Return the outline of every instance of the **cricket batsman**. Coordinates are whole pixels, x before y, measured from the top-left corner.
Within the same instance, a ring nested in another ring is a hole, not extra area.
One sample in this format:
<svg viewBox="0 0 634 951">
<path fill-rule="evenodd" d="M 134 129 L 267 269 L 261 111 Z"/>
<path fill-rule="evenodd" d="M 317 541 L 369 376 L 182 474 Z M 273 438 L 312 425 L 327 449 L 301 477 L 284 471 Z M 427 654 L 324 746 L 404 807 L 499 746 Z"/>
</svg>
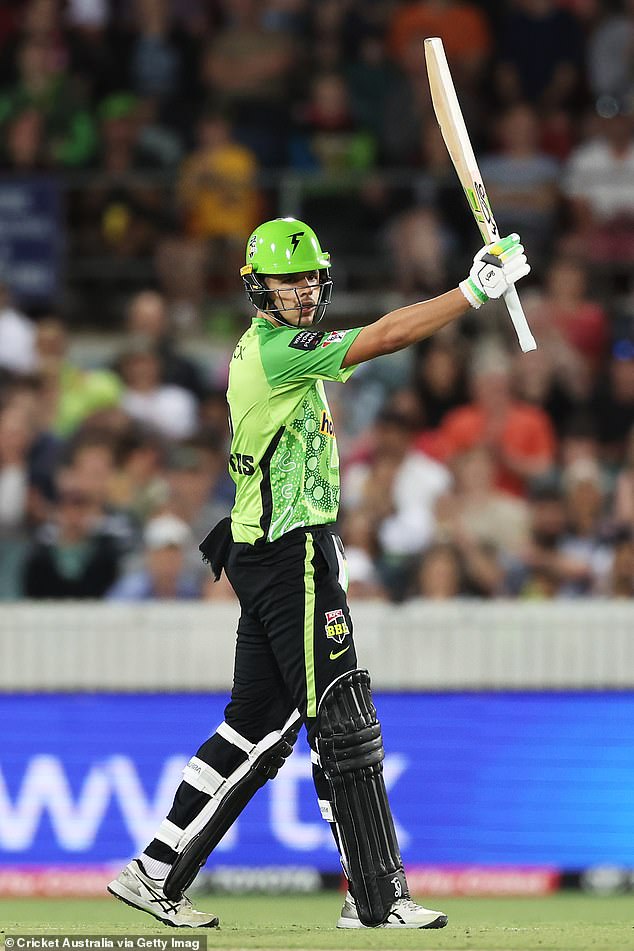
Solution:
<svg viewBox="0 0 634 951">
<path fill-rule="evenodd" d="M 367 670 L 358 667 L 349 608 L 344 547 L 333 529 L 338 512 L 340 489 L 335 428 L 324 390 L 324 380 L 345 382 L 361 362 L 408 347 L 427 337 L 469 310 L 499 296 L 530 271 L 518 234 L 486 246 L 477 253 L 468 277 L 456 288 L 436 298 L 397 309 L 366 327 L 328 332 L 317 328 L 331 300 L 330 257 L 309 225 L 290 217 L 263 222 L 250 237 L 241 276 L 256 313 L 231 358 L 228 391 L 232 443 L 229 466 L 237 491 L 230 519 L 221 520 L 200 546 L 217 579 L 224 568 L 240 602 L 232 693 L 223 721 L 187 763 L 171 809 L 142 854 L 128 864 L 107 888 L 115 897 L 173 927 L 217 927 L 217 916 L 194 909 L 184 892 L 255 792 L 275 775 L 290 754 L 301 724 L 305 725 L 312 753 L 314 783 L 322 817 L 330 824 L 349 886 L 337 928 L 442 928 L 448 917 L 411 901 L 383 776 L 384 747 Z"/>
</svg>

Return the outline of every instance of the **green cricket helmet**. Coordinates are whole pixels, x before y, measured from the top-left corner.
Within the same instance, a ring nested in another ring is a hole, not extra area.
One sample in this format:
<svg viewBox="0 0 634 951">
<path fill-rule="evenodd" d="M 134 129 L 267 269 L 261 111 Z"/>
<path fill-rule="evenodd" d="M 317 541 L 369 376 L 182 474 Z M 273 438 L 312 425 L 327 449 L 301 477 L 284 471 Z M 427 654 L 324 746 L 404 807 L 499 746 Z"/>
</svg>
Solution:
<svg viewBox="0 0 634 951">
<path fill-rule="evenodd" d="M 283 317 L 284 310 L 273 304 L 272 295 L 263 279 L 267 276 L 281 276 L 318 270 L 320 291 L 312 324 L 321 320 L 331 299 L 332 281 L 330 274 L 330 254 L 322 250 L 315 232 L 307 225 L 298 219 L 287 217 L 264 222 L 251 234 L 246 247 L 246 263 L 240 270 L 248 297 L 256 309 L 272 316 L 277 320 L 289 326 L 301 326 L 301 304 L 298 290 L 294 289 L 298 303 L 291 309 L 300 308 L 299 325 L 292 324 Z"/>
</svg>

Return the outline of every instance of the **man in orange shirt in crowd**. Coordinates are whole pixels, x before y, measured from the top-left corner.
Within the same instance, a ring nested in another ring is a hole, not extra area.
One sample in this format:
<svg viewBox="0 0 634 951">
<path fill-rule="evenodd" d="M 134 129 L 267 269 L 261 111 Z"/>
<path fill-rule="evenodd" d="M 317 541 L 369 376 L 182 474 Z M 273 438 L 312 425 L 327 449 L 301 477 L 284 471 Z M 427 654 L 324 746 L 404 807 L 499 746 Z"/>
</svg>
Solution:
<svg viewBox="0 0 634 951">
<path fill-rule="evenodd" d="M 429 433 L 418 438 L 426 440 L 423 449 L 444 462 L 451 462 L 458 454 L 478 446 L 486 446 L 491 450 L 497 463 L 496 485 L 514 495 L 524 495 L 530 481 L 546 475 L 554 463 L 556 446 L 554 433 L 550 421 L 542 409 L 517 400 L 512 396 L 509 363 L 504 352 L 495 348 L 486 348 L 475 358 L 471 383 L 474 398 L 473 402 L 449 412 L 444 418 L 430 446 Z"/>
<path fill-rule="evenodd" d="M 491 37 L 485 15 L 473 3 L 450 0 L 418 0 L 396 8 L 390 27 L 389 45 L 392 55 L 400 62 L 413 42 L 422 44 L 424 37 L 441 36 L 456 82 L 468 82 L 479 74 L 491 47 Z"/>
</svg>

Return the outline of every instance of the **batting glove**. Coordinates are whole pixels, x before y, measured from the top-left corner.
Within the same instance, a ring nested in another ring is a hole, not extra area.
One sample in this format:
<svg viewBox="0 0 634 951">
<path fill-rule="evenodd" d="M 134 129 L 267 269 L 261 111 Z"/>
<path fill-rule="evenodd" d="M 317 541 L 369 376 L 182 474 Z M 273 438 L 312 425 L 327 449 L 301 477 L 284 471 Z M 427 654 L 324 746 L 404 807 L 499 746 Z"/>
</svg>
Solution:
<svg viewBox="0 0 634 951">
<path fill-rule="evenodd" d="M 514 284 L 531 271 L 518 234 L 513 234 L 507 237 L 483 247 L 475 256 L 468 278 L 459 284 L 459 288 L 471 306 L 477 308 L 490 299 L 498 299 Z"/>
</svg>

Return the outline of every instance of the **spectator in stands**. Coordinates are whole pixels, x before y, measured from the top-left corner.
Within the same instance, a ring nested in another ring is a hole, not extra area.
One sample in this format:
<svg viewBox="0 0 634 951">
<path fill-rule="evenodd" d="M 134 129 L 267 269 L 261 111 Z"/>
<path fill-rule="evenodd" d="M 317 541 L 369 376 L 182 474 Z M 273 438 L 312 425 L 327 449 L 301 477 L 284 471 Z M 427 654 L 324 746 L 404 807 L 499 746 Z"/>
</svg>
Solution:
<svg viewBox="0 0 634 951">
<path fill-rule="evenodd" d="M 583 63 L 583 40 L 580 24 L 573 14 L 559 6 L 555 0 L 517 0 L 508 13 L 498 45 L 499 57 L 496 78 L 497 95 L 502 102 L 528 101 L 537 107 L 552 109 L 570 105 L 578 95 Z"/>
<path fill-rule="evenodd" d="M 568 466 L 563 472 L 562 483 L 564 488 L 567 519 L 567 531 L 557 546 L 558 564 L 563 583 L 562 593 L 569 595 L 588 595 L 597 592 L 605 583 L 611 560 L 604 522 L 604 498 L 605 492 L 602 473 L 596 461 L 581 459 Z"/>
<path fill-rule="evenodd" d="M 592 380 L 582 361 L 556 331 L 546 332 L 543 346 L 539 330 L 535 327 L 540 344 L 537 350 L 525 354 L 518 351 L 512 358 L 513 391 L 516 398 L 525 403 L 546 412 L 558 439 L 569 430 L 571 420 L 583 413 L 592 391 Z M 536 312 L 528 294 L 527 310 L 531 315 Z"/>
<path fill-rule="evenodd" d="M 496 128 L 499 150 L 496 154 L 483 156 L 480 166 L 501 235 L 518 231 L 535 267 L 546 257 L 552 241 L 559 196 L 558 187 L 559 166 L 555 160 L 539 149 L 539 125 L 536 110 L 526 103 L 515 103 L 501 117 Z"/>
<path fill-rule="evenodd" d="M 168 438 L 180 440 L 190 437 L 195 431 L 197 424 L 197 404 L 192 394 L 183 387 L 162 383 L 162 366 L 161 359 L 152 346 L 144 337 L 131 341 L 118 359 L 118 370 L 124 385 L 120 406 L 136 421 L 150 427 L 156 432 Z"/>
<path fill-rule="evenodd" d="M 17 405 L 8 405 L 0 413 L 0 535 L 5 540 L 10 536 L 18 534 L 26 527 L 29 505 L 29 489 L 30 477 L 29 452 L 36 435 L 30 418 L 24 407 Z"/>
<path fill-rule="evenodd" d="M 629 273 L 634 259 L 634 158 L 633 117 L 622 110 L 595 120 L 595 132 L 572 151 L 566 167 L 564 189 L 569 202 L 573 223 L 573 229 L 567 240 L 568 247 L 594 262 L 605 264 L 612 270 L 617 266 L 626 266 Z"/>
<path fill-rule="evenodd" d="M 348 577 L 348 596 L 354 600 L 385 599 L 386 593 L 377 570 L 376 562 L 379 552 L 375 518 L 372 512 L 364 508 L 358 508 L 346 513 L 341 531 L 345 546 Z"/>
<path fill-rule="evenodd" d="M 626 445 L 634 414 L 634 338 L 630 336 L 617 339 L 614 343 L 610 360 L 594 391 L 591 403 L 591 408 L 597 423 L 603 461 L 608 464 L 618 465 L 623 461 Z"/>
<path fill-rule="evenodd" d="M 395 67 L 388 55 L 385 36 L 377 28 L 362 34 L 359 40 L 358 56 L 347 62 L 345 70 L 346 82 L 351 112 L 356 124 L 361 128 L 369 130 L 378 145 L 383 136 L 386 113 L 390 101 L 396 92 L 398 77 Z"/>
<path fill-rule="evenodd" d="M 277 28 L 265 30 L 262 23 L 264 12 L 263 5 L 254 0 L 223 0 L 222 5 L 226 17 L 224 30 L 215 32 L 201 61 L 201 81 L 209 100 L 232 112 L 237 137 L 259 160 L 264 166 L 281 167 L 288 161 L 287 144 L 289 127 L 288 104 L 291 72 L 295 64 L 298 47 L 292 36 Z"/>
<path fill-rule="evenodd" d="M 65 17 L 68 28 L 69 68 L 73 75 L 80 77 L 88 98 L 92 103 L 99 102 L 118 90 L 130 88 L 127 38 L 114 17 L 110 17 L 108 0 L 71 0 L 66 4 Z"/>
<path fill-rule="evenodd" d="M 530 516 L 530 538 L 526 548 L 522 554 L 522 563 L 507 579 L 511 592 L 526 597 L 553 597 L 559 592 L 564 566 L 558 552 L 558 547 L 564 536 L 566 528 L 566 513 L 563 494 L 560 488 L 553 483 L 545 483 L 533 489 L 529 498 Z"/>
<path fill-rule="evenodd" d="M 76 214 L 80 247 L 93 253 L 109 255 L 108 283 L 119 271 L 124 277 L 129 271 L 129 258 L 148 254 L 153 250 L 156 240 L 169 223 L 160 188 L 143 175 L 144 170 L 158 167 L 156 161 L 141 148 L 136 98 L 126 93 L 116 93 L 106 98 L 98 107 L 100 141 L 97 162 L 101 173 L 90 188 L 80 191 Z"/>
<path fill-rule="evenodd" d="M 180 352 L 175 342 L 165 299 L 158 291 L 144 290 L 134 295 L 129 302 L 126 314 L 126 333 L 133 338 L 144 338 L 152 345 L 162 362 L 162 383 L 174 385 L 188 389 L 198 401 L 204 399 L 209 390 L 202 369 L 196 361 Z"/>
<path fill-rule="evenodd" d="M 613 542 L 613 549 L 610 554 L 611 562 L 608 574 L 605 583 L 599 593 L 604 593 L 609 597 L 626 598 L 630 599 L 634 598 L 634 536 L 631 529 L 620 532 Z"/>
<path fill-rule="evenodd" d="M 495 483 L 496 465 L 493 454 L 487 446 L 479 445 L 455 457 L 452 468 L 455 480 L 454 489 L 440 500 L 437 509 L 437 532 L 441 537 L 450 539 L 459 547 L 475 543 L 492 546 L 504 559 L 518 558 L 525 549 L 529 538 L 529 511 L 526 501 L 496 488 Z"/>
<path fill-rule="evenodd" d="M 29 484 L 30 488 L 29 515 L 34 525 L 40 522 L 47 516 L 47 504 L 53 500 L 55 495 L 54 474 L 59 463 L 62 440 L 52 432 L 54 408 L 49 405 L 46 398 L 46 392 L 39 377 L 33 375 L 17 377 L 1 390 L 3 411 L 15 412 L 25 429 L 32 434 L 28 452 Z"/>
<path fill-rule="evenodd" d="M 41 114 L 46 130 L 46 154 L 57 164 L 69 166 L 79 166 L 87 163 L 94 153 L 96 140 L 94 125 L 91 115 L 70 81 L 61 70 L 61 60 L 45 38 L 33 37 L 24 41 L 18 52 L 18 80 L 13 87 L 0 92 L 0 126 L 4 125 L 11 117 L 33 107 Z"/>
<path fill-rule="evenodd" d="M 182 162 L 176 189 L 176 200 L 183 223 L 184 235 L 166 237 L 157 251 L 157 267 L 163 287 L 169 299 L 182 308 L 188 303 L 191 307 L 199 308 L 206 292 L 208 278 L 212 275 L 214 285 L 222 290 L 229 280 L 233 288 L 233 277 L 243 262 L 245 242 L 258 221 L 260 202 L 255 180 L 258 168 L 256 154 L 236 140 L 231 125 L 225 114 L 209 112 L 198 121 L 196 150 Z"/>
<path fill-rule="evenodd" d="M 378 524 L 377 532 L 382 556 L 383 580 L 393 596 L 398 598 L 404 595 L 403 585 L 406 581 L 403 570 L 433 537 L 435 525 L 434 511 L 438 498 L 451 487 L 451 475 L 445 467 L 423 453 L 412 450 L 413 428 L 409 417 L 391 410 L 383 410 L 374 423 L 375 439 L 370 461 L 351 465 L 348 469 L 343 485 L 342 505 L 345 512 L 362 506 L 375 513 Z"/>
<path fill-rule="evenodd" d="M 44 171 L 50 166 L 46 148 L 44 123 L 41 113 L 33 107 L 28 107 L 12 116 L 7 123 L 6 133 L 0 157 L 0 164 L 5 171 L 26 176 Z"/>
<path fill-rule="evenodd" d="M 581 459 L 590 460 L 594 463 L 598 463 L 600 459 L 600 445 L 598 439 L 597 426 L 593 416 L 584 410 L 580 410 L 576 414 L 572 414 L 562 431 L 559 446 L 559 457 L 558 461 L 560 469 L 564 469 Z"/>
<path fill-rule="evenodd" d="M 634 533 L 634 423 L 629 431 L 624 458 L 624 465 L 617 477 L 614 496 L 614 505 L 612 521 L 616 526 L 627 528 Z"/>
<path fill-rule="evenodd" d="M 309 5 L 307 22 L 304 30 L 306 45 L 306 53 L 310 58 L 310 74 L 315 74 L 324 70 L 333 70 L 341 68 L 346 56 L 344 44 L 346 22 L 348 10 L 337 0 L 323 0 L 323 2 Z"/>
<path fill-rule="evenodd" d="M 200 406 L 200 426 L 202 430 L 215 434 L 221 442 L 225 444 L 228 451 L 230 436 L 228 414 L 228 406 L 226 398 L 226 381 L 210 388 L 204 400 Z"/>
<path fill-rule="evenodd" d="M 93 428 L 84 426 L 67 444 L 64 449 L 64 461 L 73 471 L 77 478 L 85 487 L 87 492 L 101 508 L 100 531 L 102 535 L 107 535 L 113 539 L 121 553 L 126 553 L 133 549 L 138 542 L 139 525 L 132 513 L 118 506 L 113 497 L 113 483 L 115 478 L 119 438 L 114 434 L 98 427 Z"/>
<path fill-rule="evenodd" d="M 143 524 L 150 515 L 164 507 L 168 503 L 170 492 L 165 471 L 166 444 L 160 437 L 140 426 L 135 426 L 119 438 L 117 449 L 116 470 L 111 481 L 111 500 L 114 505 L 128 512 L 138 523 Z"/>
<path fill-rule="evenodd" d="M 13 304 L 9 289 L 6 284 L 0 282 L 0 370 L 18 374 L 25 374 L 32 373 L 36 367 L 36 352 L 35 348 L 36 332 L 33 323 L 19 310 Z"/>
<path fill-rule="evenodd" d="M 259 201 L 255 186 L 255 178 L 258 166 L 256 155 L 235 140 L 230 122 L 223 114 L 209 113 L 199 121 L 197 132 L 197 148 L 183 163 L 177 188 L 177 196 L 184 219 L 186 231 L 191 237 L 204 240 L 221 240 L 229 249 L 238 244 L 242 246 L 257 222 L 259 211 Z"/>
<path fill-rule="evenodd" d="M 64 469 L 58 475 L 58 496 L 51 521 L 44 526 L 25 561 L 23 572 L 23 589 L 26 597 L 40 599 L 72 599 L 101 598 L 112 585 L 119 572 L 120 553 L 114 540 L 100 531 L 103 512 L 95 497 L 88 492 L 84 481 L 71 469 Z"/>
<path fill-rule="evenodd" d="M 141 96 L 157 97 L 159 99 L 178 99 L 181 75 L 180 51 L 172 40 L 169 18 L 169 8 L 166 0 L 136 0 L 136 9 L 137 29 L 131 52 L 131 74 L 134 91 Z"/>
<path fill-rule="evenodd" d="M 185 570 L 185 550 L 191 539 L 191 533 L 187 524 L 173 514 L 165 513 L 149 520 L 144 531 L 144 567 L 139 570 L 123 575 L 107 594 L 107 600 L 114 601 L 178 600 L 188 600 L 201 598 L 202 586 L 199 580 Z"/>
<path fill-rule="evenodd" d="M 70 435 L 86 419 L 99 410 L 118 405 L 121 397 L 121 385 L 116 375 L 108 370 L 83 370 L 71 363 L 68 357 L 68 335 L 66 325 L 56 316 L 48 316 L 37 322 L 36 349 L 37 372 L 41 375 L 46 395 L 50 405 L 55 407 L 53 431 L 63 437 Z"/>
<path fill-rule="evenodd" d="M 444 419 L 438 431 L 437 454 L 443 461 L 451 461 L 460 453 L 476 446 L 487 446 L 493 454 L 496 466 L 496 484 L 500 488 L 518 495 L 525 494 L 530 483 L 548 474 L 554 463 L 556 446 L 554 434 L 549 419 L 542 409 L 516 400 L 512 395 L 510 374 L 511 366 L 507 356 L 497 345 L 485 345 L 474 356 L 471 366 L 472 403 L 451 411 Z"/>
<path fill-rule="evenodd" d="M 396 6 L 390 29 L 390 49 L 397 62 L 406 57 L 410 48 L 416 44 L 420 49 L 425 37 L 440 36 L 443 40 L 454 79 L 459 86 L 471 87 L 480 76 L 491 46 L 491 37 L 487 19 L 475 3 L 452 0 L 416 0 Z"/>
<path fill-rule="evenodd" d="M 566 369 L 571 382 L 578 380 L 579 374 L 584 374 L 591 383 L 605 358 L 609 334 L 608 317 L 604 308 L 599 301 L 588 297 L 588 280 L 586 270 L 578 259 L 560 255 L 554 259 L 548 268 L 543 292 L 527 296 L 526 307 L 532 327 L 539 338 L 541 344 L 545 344 L 556 365 Z M 565 352 L 566 344 L 582 362 L 570 360 Z"/>
<path fill-rule="evenodd" d="M 634 3 L 630 0 L 624 0 L 621 4 L 602 10 L 589 35 L 587 45 L 587 75 L 592 95 L 597 102 L 602 103 L 604 109 L 611 102 L 631 101 L 634 94 L 634 80 L 631 67 L 632 50 L 634 46 Z"/>
<path fill-rule="evenodd" d="M 423 405 L 426 425 L 432 429 L 437 427 L 448 412 L 467 402 L 467 388 L 464 369 L 465 351 L 459 339 L 436 334 L 417 348 L 416 359 L 413 372 L 413 385 Z M 425 445 L 417 441 L 418 447 L 425 451 Z"/>
<path fill-rule="evenodd" d="M 294 140 L 294 166 L 319 169 L 330 174 L 366 169 L 372 166 L 376 150 L 373 138 L 367 131 L 357 126 L 352 113 L 347 82 L 342 74 L 334 71 L 317 75 L 312 82 L 308 100 L 301 114 L 302 135 Z"/>
<path fill-rule="evenodd" d="M 416 176 L 411 178 L 412 188 L 407 192 L 402 189 L 396 192 L 399 201 L 391 200 L 397 217 L 387 223 L 387 239 L 394 261 L 399 288 L 408 295 L 414 292 L 417 285 L 433 294 L 457 278 L 462 252 L 466 261 L 471 258 L 469 239 L 463 226 L 464 194 L 460 186 L 435 118 L 426 115 L 418 130 L 410 154 L 401 156 L 401 160 L 417 168 Z M 407 133 L 405 127 L 398 123 L 398 130 Z"/>
<path fill-rule="evenodd" d="M 198 547 L 199 543 L 219 520 L 229 514 L 232 503 L 222 491 L 227 469 L 227 458 L 223 441 L 219 440 L 214 433 L 209 433 L 190 440 L 173 450 L 167 461 L 166 478 L 170 494 L 170 509 L 190 526 L 192 533 L 191 544 L 186 552 L 188 568 L 198 576 L 204 570 Z"/>
<path fill-rule="evenodd" d="M 427 548 L 423 554 L 416 572 L 413 596 L 431 600 L 447 600 L 462 596 L 466 593 L 463 563 L 459 552 L 452 544 L 437 542 Z"/>
</svg>

